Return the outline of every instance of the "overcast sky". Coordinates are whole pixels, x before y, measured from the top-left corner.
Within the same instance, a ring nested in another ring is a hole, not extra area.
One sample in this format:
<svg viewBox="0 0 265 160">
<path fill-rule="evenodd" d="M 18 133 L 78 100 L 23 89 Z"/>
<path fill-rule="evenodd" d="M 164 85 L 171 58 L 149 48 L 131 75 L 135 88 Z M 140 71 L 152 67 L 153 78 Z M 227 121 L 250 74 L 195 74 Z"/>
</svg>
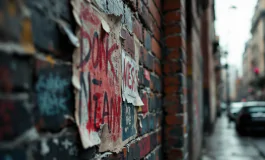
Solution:
<svg viewBox="0 0 265 160">
<path fill-rule="evenodd" d="M 242 65 L 242 54 L 243 54 L 246 41 L 251 37 L 250 31 L 251 21 L 254 11 L 257 0 L 215 0 L 216 2 L 215 6 L 216 12 L 216 24 L 215 22 L 216 30 L 216 34 L 220 36 L 220 45 L 229 52 L 228 60 L 229 64 L 234 65 L 241 71 Z M 228 9 L 233 5 L 237 7 L 236 9 Z"/>
</svg>

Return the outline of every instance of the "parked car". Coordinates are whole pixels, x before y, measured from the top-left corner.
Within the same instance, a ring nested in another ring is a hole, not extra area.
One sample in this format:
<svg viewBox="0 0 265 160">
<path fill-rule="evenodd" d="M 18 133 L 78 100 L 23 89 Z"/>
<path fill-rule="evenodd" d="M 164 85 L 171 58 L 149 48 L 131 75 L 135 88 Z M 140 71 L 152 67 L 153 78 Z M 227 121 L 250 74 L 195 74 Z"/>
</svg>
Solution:
<svg viewBox="0 0 265 160">
<path fill-rule="evenodd" d="M 229 108 L 228 111 L 228 115 L 229 121 L 235 121 L 239 112 L 243 106 L 244 102 L 235 102 L 231 103 Z"/>
<path fill-rule="evenodd" d="M 245 102 L 239 113 L 236 122 L 236 129 L 239 134 L 247 133 L 249 131 L 261 130 L 265 130 L 265 102 Z"/>
</svg>

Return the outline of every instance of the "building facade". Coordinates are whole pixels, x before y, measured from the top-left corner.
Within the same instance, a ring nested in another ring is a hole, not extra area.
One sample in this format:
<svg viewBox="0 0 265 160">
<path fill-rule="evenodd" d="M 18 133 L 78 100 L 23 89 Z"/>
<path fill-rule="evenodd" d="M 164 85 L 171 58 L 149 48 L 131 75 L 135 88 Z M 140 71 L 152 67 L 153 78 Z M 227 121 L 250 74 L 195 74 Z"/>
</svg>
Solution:
<svg viewBox="0 0 265 160">
<path fill-rule="evenodd" d="M 256 99 L 257 94 L 259 94 L 264 91 L 263 90 L 264 86 L 262 86 L 261 82 L 263 78 L 265 75 L 265 52 L 264 48 L 265 42 L 264 36 L 265 32 L 265 1 L 263 0 L 259 0 L 256 5 L 255 12 L 252 19 L 251 33 L 252 35 L 250 39 L 246 44 L 244 53 L 243 54 L 243 74 L 242 85 L 247 89 L 244 92 L 246 96 L 244 96 L 250 100 Z"/>
</svg>

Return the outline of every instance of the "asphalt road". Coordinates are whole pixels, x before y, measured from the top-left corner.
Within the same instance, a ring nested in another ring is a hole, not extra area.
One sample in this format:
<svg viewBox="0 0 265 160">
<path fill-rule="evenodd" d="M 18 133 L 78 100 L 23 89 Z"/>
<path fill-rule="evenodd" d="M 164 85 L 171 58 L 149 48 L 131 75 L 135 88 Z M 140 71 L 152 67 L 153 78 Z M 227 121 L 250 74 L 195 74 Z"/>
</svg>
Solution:
<svg viewBox="0 0 265 160">
<path fill-rule="evenodd" d="M 213 134 L 205 137 L 205 146 L 203 150 L 203 153 L 202 160 L 265 160 L 265 136 L 260 135 L 258 136 L 254 135 L 246 136 L 243 137 L 238 135 L 235 130 L 235 126 L 233 123 L 229 124 L 228 125 L 228 120 L 225 114 L 224 114 L 217 120 Z"/>
<path fill-rule="evenodd" d="M 265 136 L 261 136 L 253 137 L 253 136 L 251 137 L 252 143 L 254 146 L 264 158 L 265 160 Z"/>
</svg>

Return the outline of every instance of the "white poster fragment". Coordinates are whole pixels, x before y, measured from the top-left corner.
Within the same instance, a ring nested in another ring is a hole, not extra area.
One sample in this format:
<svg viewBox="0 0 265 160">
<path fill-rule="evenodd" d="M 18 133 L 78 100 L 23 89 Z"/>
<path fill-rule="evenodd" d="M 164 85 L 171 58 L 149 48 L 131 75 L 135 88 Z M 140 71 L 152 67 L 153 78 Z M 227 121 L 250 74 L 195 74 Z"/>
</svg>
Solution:
<svg viewBox="0 0 265 160">
<path fill-rule="evenodd" d="M 143 102 L 142 102 L 138 92 L 138 76 L 139 66 L 123 49 L 122 54 L 122 95 L 123 101 L 128 101 L 126 102 L 131 103 L 135 106 L 140 106 L 144 105 Z"/>
</svg>

